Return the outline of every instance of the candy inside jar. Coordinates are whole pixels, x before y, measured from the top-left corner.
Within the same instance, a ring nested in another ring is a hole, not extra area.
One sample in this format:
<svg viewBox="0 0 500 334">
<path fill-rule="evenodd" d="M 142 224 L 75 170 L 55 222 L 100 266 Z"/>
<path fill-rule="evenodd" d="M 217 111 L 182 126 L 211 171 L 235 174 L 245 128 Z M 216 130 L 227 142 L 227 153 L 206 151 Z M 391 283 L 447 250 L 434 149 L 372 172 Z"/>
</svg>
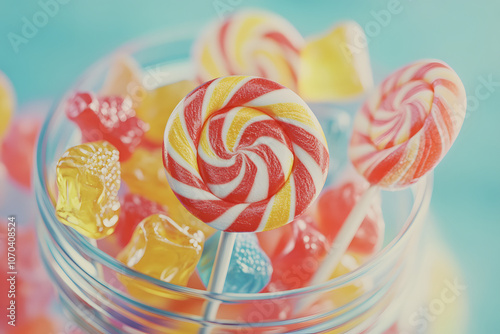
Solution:
<svg viewBox="0 0 500 334">
<path fill-rule="evenodd" d="M 238 250 L 236 273 L 262 275 L 250 289 L 246 289 L 246 280 L 236 281 L 230 291 L 217 295 L 206 291 L 207 278 L 202 263 L 196 265 L 203 256 L 214 257 L 213 250 L 203 249 L 211 238 L 216 238 L 215 230 L 191 214 L 174 195 L 161 165 L 163 154 L 151 129 L 165 126 L 168 118 L 164 117 L 186 93 L 187 87 L 196 87 L 188 48 L 182 56 L 162 54 L 153 68 L 143 49 L 124 63 L 143 70 L 140 74 L 144 80 L 152 68 L 159 73 L 175 73 L 156 83 L 156 87 L 146 87 L 145 80 L 134 81 L 150 98 L 138 98 L 120 88 L 107 87 L 103 92 L 97 84 L 115 64 L 113 59 L 104 72 L 94 71 L 76 89 L 77 95 L 91 92 L 98 98 L 79 101 L 79 107 L 93 111 L 90 115 L 98 120 L 99 140 L 110 138 L 119 146 L 122 185 L 118 194 L 120 209 L 115 233 L 105 237 L 98 235 L 97 250 L 82 236 L 52 220 L 49 204 L 44 216 L 57 244 L 70 251 L 59 254 L 49 264 L 50 268 L 64 267 L 64 273 L 57 271 L 56 282 L 65 287 L 65 279 L 74 279 L 78 284 L 64 292 L 77 317 L 80 309 L 100 309 L 99 315 L 87 320 L 88 326 L 122 332 L 146 332 L 183 333 L 196 332 L 204 327 L 203 307 L 208 301 L 216 299 L 221 303 L 216 318 L 209 321 L 212 332 L 237 332 L 243 330 L 251 333 L 304 331 L 317 332 L 327 330 L 340 333 L 350 330 L 363 331 L 389 328 L 397 321 L 401 302 L 398 297 L 410 286 L 413 253 L 417 243 L 419 218 L 429 196 L 430 186 L 427 180 L 396 196 L 385 194 L 374 202 L 372 211 L 331 276 L 332 280 L 320 286 L 309 287 L 309 281 L 328 251 L 337 228 L 346 217 L 345 208 L 353 205 L 365 186 L 361 178 L 352 177 L 349 167 L 338 170 L 338 174 L 306 211 L 287 225 L 261 233 L 248 233 L 247 241 Z M 64 100 L 49 122 L 51 131 L 45 135 L 47 165 L 56 162 L 65 150 L 87 141 L 95 142 L 65 117 L 67 105 Z M 323 128 L 329 147 L 334 145 L 336 153 L 329 158 L 331 166 L 345 166 L 347 161 L 335 161 L 345 156 L 346 147 L 341 145 L 349 135 L 348 128 L 337 126 L 352 118 L 349 113 L 330 102 L 321 106 L 310 104 Z M 59 194 L 49 170 L 42 183 L 55 198 Z M 307 309 L 297 312 L 296 305 L 307 295 L 315 300 Z M 165 42 L 173 47 L 191 44 L 190 38 Z M 100 101 L 109 101 L 115 95 L 121 95 L 120 104 L 107 103 L 104 109 Z M 127 98 L 131 99 L 126 113 L 115 113 Z M 153 97 L 161 91 L 165 98 Z M 78 263 L 82 264 L 81 269 L 72 267 Z M 176 264 L 175 255 L 183 264 Z M 214 139 L 208 135 L 208 144 Z M 152 45 L 151 50 L 162 46 Z"/>
</svg>

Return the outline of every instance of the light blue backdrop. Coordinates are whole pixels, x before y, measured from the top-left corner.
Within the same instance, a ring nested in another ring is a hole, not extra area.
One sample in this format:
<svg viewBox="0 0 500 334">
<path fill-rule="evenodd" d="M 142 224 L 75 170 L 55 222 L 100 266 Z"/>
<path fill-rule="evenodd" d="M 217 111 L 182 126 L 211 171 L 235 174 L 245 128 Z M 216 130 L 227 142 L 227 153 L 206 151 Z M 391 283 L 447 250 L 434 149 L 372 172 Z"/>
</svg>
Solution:
<svg viewBox="0 0 500 334">
<path fill-rule="evenodd" d="M 369 46 L 373 62 L 380 73 L 385 73 L 414 60 L 422 58 L 440 58 L 449 63 L 463 79 L 470 101 L 468 115 L 459 138 L 435 172 L 435 190 L 431 210 L 438 219 L 439 228 L 451 245 L 463 269 L 467 282 L 471 305 L 471 333 L 500 333 L 498 314 L 500 307 L 500 289 L 498 285 L 500 274 L 500 97 L 500 2 L 483 0 L 476 1 L 440 0 L 315 1 L 284 0 L 280 1 L 225 0 L 187 1 L 145 0 L 141 1 L 59 0 L 59 7 L 47 7 L 54 17 L 40 15 L 43 5 L 52 0 L 30 0 L 14 1 L 0 0 L 0 67 L 12 80 L 21 103 L 37 99 L 58 96 L 92 63 L 129 39 L 188 21 L 195 22 L 206 21 L 218 15 L 218 11 L 248 7 L 261 7 L 268 8 L 286 17 L 305 35 L 322 31 L 341 19 L 354 19 L 364 27 L 372 29 Z M 11 45 L 12 34 L 23 35 L 24 18 L 31 22 L 35 21 L 44 26 L 35 31 L 24 30 L 26 40 L 18 40 L 18 53 Z M 381 19 L 378 13 L 394 5 L 398 7 L 398 13 Z"/>
</svg>

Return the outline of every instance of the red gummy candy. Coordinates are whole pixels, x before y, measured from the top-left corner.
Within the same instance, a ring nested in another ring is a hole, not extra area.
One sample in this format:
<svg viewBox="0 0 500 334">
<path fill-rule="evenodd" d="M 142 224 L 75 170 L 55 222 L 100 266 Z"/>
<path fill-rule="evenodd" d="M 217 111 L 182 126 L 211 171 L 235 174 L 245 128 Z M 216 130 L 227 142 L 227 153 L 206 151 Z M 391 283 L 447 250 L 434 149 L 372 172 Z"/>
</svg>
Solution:
<svg viewBox="0 0 500 334">
<path fill-rule="evenodd" d="M 1 152 L 1 158 L 5 166 L 10 177 L 24 187 L 31 188 L 31 178 L 34 161 L 34 152 L 38 135 L 41 129 L 42 121 L 37 117 L 25 115 L 25 116 L 16 117 L 10 127 L 2 143 Z"/>
<path fill-rule="evenodd" d="M 290 238 L 281 238 L 271 259 L 273 266 L 273 272 L 271 280 L 266 289 L 269 292 L 281 291 L 300 288 L 306 286 L 318 268 L 326 254 L 329 248 L 329 244 L 326 238 L 321 232 L 316 229 L 314 221 L 311 217 L 306 215 L 298 218 L 291 223 L 294 235 Z"/>
<path fill-rule="evenodd" d="M 125 247 L 130 240 L 137 225 L 145 218 L 151 215 L 160 213 L 167 214 L 167 208 L 161 204 L 151 201 L 139 195 L 130 193 L 125 195 L 121 204 L 121 210 L 118 224 L 114 233 L 120 246 Z"/>
<path fill-rule="evenodd" d="M 120 161 L 124 161 L 128 159 L 139 144 L 140 144 L 145 133 L 149 127 L 145 122 L 136 117 L 136 113 L 132 106 L 132 101 L 128 98 L 124 98 L 117 96 L 97 97 L 90 93 L 79 92 L 69 100 L 66 111 L 67 117 L 78 125 L 82 132 L 83 142 L 89 142 L 101 140 L 106 140 L 117 148 L 120 153 Z"/>
<path fill-rule="evenodd" d="M 338 186 L 330 187 L 321 194 L 317 204 L 317 223 L 319 229 L 327 238 L 332 243 L 355 204 L 366 190 L 368 185 L 360 182 L 352 181 L 348 181 Z M 366 217 L 362 223 L 348 249 L 353 252 L 364 254 L 372 254 L 380 249 L 385 225 L 380 204 L 380 198 L 377 198 L 370 207 Z"/>
</svg>

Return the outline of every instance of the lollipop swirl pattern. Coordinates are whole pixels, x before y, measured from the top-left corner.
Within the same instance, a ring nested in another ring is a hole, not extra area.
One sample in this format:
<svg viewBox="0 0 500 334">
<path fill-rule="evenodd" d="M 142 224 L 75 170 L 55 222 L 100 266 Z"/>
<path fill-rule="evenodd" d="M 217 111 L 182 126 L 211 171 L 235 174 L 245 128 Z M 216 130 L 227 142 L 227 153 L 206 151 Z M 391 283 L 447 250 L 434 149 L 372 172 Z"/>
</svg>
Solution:
<svg viewBox="0 0 500 334">
<path fill-rule="evenodd" d="M 270 80 L 245 76 L 230 76 L 208 82 L 196 89 L 180 102 L 170 118 L 165 131 L 164 150 L 164 162 L 169 183 L 179 199 L 194 215 L 216 229 L 231 232 L 255 232 L 273 229 L 288 223 L 296 216 L 302 213 L 318 195 L 326 179 L 329 157 L 325 137 L 317 120 L 305 103 L 292 91 Z"/>
<path fill-rule="evenodd" d="M 253 75 L 270 79 L 279 83 L 295 91 L 297 90 L 297 82 L 300 50 L 305 43 L 302 37 L 290 23 L 280 16 L 270 13 L 258 11 L 244 11 L 235 14 L 222 22 L 216 22 L 196 42 L 193 54 L 197 68 L 198 81 L 201 83 L 219 77 L 229 75 Z"/>
<path fill-rule="evenodd" d="M 461 127 L 465 116 L 466 96 L 462 82 L 454 71 L 446 64 L 440 61 L 431 60 L 417 62 L 402 68 L 387 78 L 362 107 L 355 120 L 349 153 L 353 166 L 372 184 L 377 184 L 383 187 L 397 189 L 413 183 L 436 166 L 450 148 Z"/>
</svg>

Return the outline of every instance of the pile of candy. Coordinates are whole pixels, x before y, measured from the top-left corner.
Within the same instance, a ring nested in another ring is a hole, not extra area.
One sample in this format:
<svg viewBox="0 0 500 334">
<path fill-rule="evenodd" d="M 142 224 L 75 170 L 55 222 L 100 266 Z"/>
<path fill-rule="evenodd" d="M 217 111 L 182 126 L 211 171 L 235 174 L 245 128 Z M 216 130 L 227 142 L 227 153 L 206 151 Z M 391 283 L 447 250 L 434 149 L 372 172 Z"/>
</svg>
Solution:
<svg viewBox="0 0 500 334">
<path fill-rule="evenodd" d="M 0 255 L 3 260 L 0 264 L 2 282 L 12 283 L 16 287 L 10 292 L 11 285 L 2 283 L 2 293 L 0 297 L 0 307 L 4 312 L 5 319 L 0 324 L 0 333 L 21 334 L 25 333 L 42 334 L 61 332 L 72 334 L 82 333 L 75 324 L 62 317 L 57 306 L 58 300 L 49 277 L 43 267 L 38 248 L 34 217 L 35 207 L 31 183 L 34 161 L 34 150 L 42 122 L 43 112 L 48 111 L 44 102 L 34 102 L 18 109 L 16 108 L 14 91 L 6 76 L 0 71 L 0 209 L 4 218 L 0 220 Z M 7 220 L 7 215 L 16 213 L 18 208 L 12 206 L 12 202 L 17 200 L 22 196 L 22 209 L 34 213 L 23 215 L 12 221 Z M 14 301 L 16 318 L 14 322 L 8 316 L 12 307 Z M 15 280 L 12 280 L 11 272 L 15 272 Z"/>
<path fill-rule="evenodd" d="M 318 280 L 319 271 L 328 274 L 321 281 L 353 271 L 381 249 L 384 239 L 384 223 L 378 187 L 397 189 L 410 185 L 435 167 L 450 147 L 459 132 L 465 113 L 465 94 L 461 81 L 449 66 L 439 61 L 421 61 L 404 67 L 387 78 L 370 96 L 356 117 L 349 152 L 353 166 L 364 178 L 352 176 L 322 190 L 328 169 L 329 153 L 321 126 L 306 102 L 335 102 L 356 97 L 373 87 L 367 48 L 352 49 L 353 41 L 364 31 L 354 22 L 341 23 L 323 36 L 306 40 L 283 18 L 267 12 L 244 11 L 209 26 L 195 43 L 192 58 L 197 78 L 150 89 L 144 87 L 140 70 L 132 59 L 122 58 L 114 64 L 101 92 L 76 92 L 66 103 L 66 114 L 81 130 L 82 143 L 67 150 L 57 164 L 58 199 L 55 211 L 59 220 L 89 238 L 99 240 L 99 245 L 127 266 L 162 281 L 195 288 L 236 293 L 276 292 L 304 287 Z M 180 297 L 124 276 L 120 280 L 134 298 L 165 309 L 178 310 Z M 315 305 L 342 306 L 362 295 L 371 283 L 346 285 L 335 293 L 334 300 L 316 300 Z M 222 285 L 209 279 L 223 271 L 217 261 L 217 246 L 225 243 L 228 235 L 232 236 L 232 252 L 223 255 L 227 261 Z M 281 305 L 275 316 L 282 319 L 300 311 L 293 305 Z M 143 90 L 145 97 L 138 102 L 127 94 L 131 84 Z M 367 202 L 358 222 L 352 216 L 358 202 Z M 338 248 L 335 261 L 324 261 L 331 251 Z M 242 318 L 252 310 L 235 308 Z M 362 200 L 368 192 L 372 198 Z"/>
</svg>

